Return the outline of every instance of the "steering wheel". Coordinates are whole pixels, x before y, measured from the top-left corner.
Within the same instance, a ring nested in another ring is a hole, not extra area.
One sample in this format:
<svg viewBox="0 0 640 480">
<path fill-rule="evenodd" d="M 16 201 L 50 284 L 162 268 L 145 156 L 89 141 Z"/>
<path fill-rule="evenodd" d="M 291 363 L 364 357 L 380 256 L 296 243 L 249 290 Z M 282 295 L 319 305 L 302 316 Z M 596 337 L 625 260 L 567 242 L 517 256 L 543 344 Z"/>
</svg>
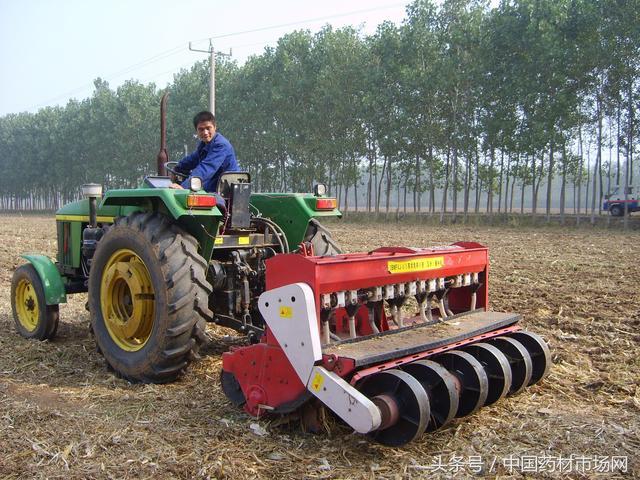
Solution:
<svg viewBox="0 0 640 480">
<path fill-rule="evenodd" d="M 181 182 L 188 178 L 188 175 L 177 171 L 176 169 L 178 162 L 176 161 L 169 161 L 165 162 L 164 166 L 167 172 L 171 174 L 172 181 L 176 181 Z"/>
</svg>

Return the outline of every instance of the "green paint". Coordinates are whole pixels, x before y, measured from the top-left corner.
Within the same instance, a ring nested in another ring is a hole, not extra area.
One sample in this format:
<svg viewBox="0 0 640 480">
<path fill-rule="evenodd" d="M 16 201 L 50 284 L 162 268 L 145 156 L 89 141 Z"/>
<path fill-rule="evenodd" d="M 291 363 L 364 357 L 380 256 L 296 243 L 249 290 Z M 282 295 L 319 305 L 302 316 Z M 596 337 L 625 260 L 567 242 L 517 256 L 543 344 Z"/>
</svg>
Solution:
<svg viewBox="0 0 640 480">
<path fill-rule="evenodd" d="M 56 215 L 78 215 L 89 216 L 89 199 L 82 199 L 62 206 L 56 213 Z M 117 206 L 108 206 L 100 205 L 100 201 L 98 200 L 97 216 L 104 216 L 115 217 L 121 214 L 121 208 Z"/>
<path fill-rule="evenodd" d="M 317 217 L 342 217 L 341 212 L 337 209 L 325 211 L 315 211 L 315 204 L 317 197 L 311 194 L 289 193 L 256 193 L 251 195 L 250 202 L 253 208 L 254 214 L 256 209 L 265 217 L 270 218 L 282 228 L 287 238 L 290 248 L 293 249 L 302 242 L 310 219 Z"/>
<path fill-rule="evenodd" d="M 160 211 L 167 214 L 174 219 L 178 219 L 185 215 L 201 217 L 223 217 L 217 207 L 209 209 L 190 209 L 186 207 L 187 196 L 197 194 L 188 190 L 183 190 L 163 188 L 139 188 L 137 189 L 123 189 L 107 191 L 101 203 L 101 207 L 108 206 L 135 206 L 144 211 Z"/>
<path fill-rule="evenodd" d="M 200 246 L 201 255 L 208 261 L 213 250 L 214 240 L 222 214 L 217 207 L 206 209 L 187 208 L 187 195 L 206 194 L 204 191 L 196 193 L 189 190 L 148 188 L 139 188 L 107 191 L 103 200 L 101 206 L 109 206 L 118 205 L 123 206 L 136 207 L 135 210 L 141 210 L 162 213 L 176 220 L 179 225 L 196 238 Z"/>
<path fill-rule="evenodd" d="M 109 217 L 109 221 L 118 216 L 125 216 L 136 211 L 158 212 L 172 218 L 186 231 L 195 237 L 199 244 L 200 253 L 207 262 L 211 257 L 214 247 L 214 242 L 222 215 L 218 208 L 204 209 L 187 209 L 187 195 L 206 194 L 203 192 L 195 193 L 188 190 L 149 188 L 128 189 L 108 190 L 98 204 L 97 211 L 98 217 Z M 313 194 L 277 193 L 256 193 L 251 196 L 252 209 L 259 211 L 262 216 L 270 218 L 282 228 L 292 249 L 302 242 L 310 219 L 316 217 L 340 217 L 341 213 L 336 209 L 328 211 L 315 211 L 316 198 Z M 88 225 L 89 201 L 85 199 L 64 206 L 55 213 L 59 216 L 79 216 L 83 219 L 62 219 L 58 221 L 58 263 L 66 267 L 80 268 L 82 231 Z M 64 246 L 64 223 L 69 225 L 69 239 L 65 253 Z"/>
<path fill-rule="evenodd" d="M 81 259 L 82 233 L 83 229 L 88 225 L 89 205 L 89 199 L 84 199 L 64 205 L 56 212 L 56 216 L 75 217 L 79 217 L 79 220 L 69 219 L 57 220 L 57 227 L 58 247 L 57 260 L 59 264 L 68 267 L 79 268 Z M 97 210 L 98 221 L 103 217 L 109 217 L 109 223 L 113 221 L 112 219 L 120 215 L 125 208 L 120 206 L 108 206 L 98 205 Z M 69 239 L 66 251 L 64 247 L 64 225 L 69 224 Z"/>
<path fill-rule="evenodd" d="M 32 264 L 41 280 L 47 305 L 56 305 L 60 303 L 66 303 L 66 294 L 63 281 L 57 268 L 53 261 L 47 256 L 36 254 L 26 254 L 20 255 Z"/>
</svg>

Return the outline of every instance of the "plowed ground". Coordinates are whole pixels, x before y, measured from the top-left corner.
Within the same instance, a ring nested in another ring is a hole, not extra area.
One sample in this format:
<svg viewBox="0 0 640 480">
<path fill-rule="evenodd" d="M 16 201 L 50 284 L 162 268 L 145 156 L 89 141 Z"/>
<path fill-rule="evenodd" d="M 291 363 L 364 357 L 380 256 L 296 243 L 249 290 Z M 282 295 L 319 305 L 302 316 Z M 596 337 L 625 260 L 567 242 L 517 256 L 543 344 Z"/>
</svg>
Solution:
<svg viewBox="0 0 640 480">
<path fill-rule="evenodd" d="M 15 334 L 10 302 L 10 278 L 23 252 L 46 253 L 55 258 L 55 224 L 51 217 L 2 217 L 0 224 L 0 478 L 420 478 L 481 476 L 492 477 L 610 478 L 640 476 L 637 452 L 640 447 L 640 269 L 638 257 L 640 234 L 603 231 L 493 227 L 431 226 L 388 223 L 367 225 L 343 223 L 331 225 L 335 237 L 347 251 L 365 251 L 383 245 L 431 246 L 465 240 L 482 242 L 491 249 L 490 299 L 493 310 L 518 312 L 524 315 L 524 327 L 545 336 L 552 350 L 554 364 L 549 378 L 516 396 L 505 399 L 402 448 L 386 448 L 370 442 L 329 416 L 324 434 L 308 434 L 294 421 L 287 423 L 250 418 L 227 402 L 218 382 L 222 352 L 239 341 L 233 331 L 212 327 L 215 342 L 181 380 L 171 385 L 132 385 L 110 373 L 96 350 L 88 328 L 89 314 L 85 309 L 86 295 L 74 295 L 60 310 L 61 322 L 57 338 L 50 342 L 27 341 Z M 626 458 L 626 475 L 611 464 L 612 456 Z"/>
</svg>

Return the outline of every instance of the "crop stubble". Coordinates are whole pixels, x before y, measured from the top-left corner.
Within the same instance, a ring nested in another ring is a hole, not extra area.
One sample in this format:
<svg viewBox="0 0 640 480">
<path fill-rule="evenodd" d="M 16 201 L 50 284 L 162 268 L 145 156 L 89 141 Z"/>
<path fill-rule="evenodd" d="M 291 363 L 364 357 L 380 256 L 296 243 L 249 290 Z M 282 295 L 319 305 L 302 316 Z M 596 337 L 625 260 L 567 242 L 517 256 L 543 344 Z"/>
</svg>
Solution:
<svg viewBox="0 0 640 480">
<path fill-rule="evenodd" d="M 640 242 L 640 234 L 604 231 L 450 226 L 441 228 L 406 224 L 332 224 L 333 236 L 349 251 L 365 251 L 383 245 L 427 246 L 475 240 L 491 248 L 490 299 L 492 309 L 524 314 L 524 327 L 545 336 L 552 349 L 554 364 L 547 380 L 430 435 L 397 450 L 370 443 L 329 416 L 324 434 L 313 435 L 302 432 L 298 423 L 252 419 L 228 403 L 219 386 L 220 354 L 233 344 L 242 343 L 231 330 L 209 327 L 215 343 L 207 348 L 203 359 L 194 364 L 183 379 L 171 385 L 131 385 L 107 371 L 88 330 L 89 313 L 85 310 L 86 295 L 69 296 L 69 304 L 61 306 L 59 336 L 52 342 L 25 341 L 14 332 L 10 301 L 10 283 L 13 270 L 21 263 L 20 252 L 43 252 L 55 257 L 55 224 L 51 217 L 4 217 L 0 227 L 0 478 L 229 478 L 401 478 L 451 475 L 433 468 L 439 460 L 446 462 L 451 473 L 451 459 L 482 459 L 488 476 L 520 477 L 502 464 L 510 456 L 627 456 L 629 475 L 640 475 L 636 454 L 640 445 L 640 366 L 638 355 L 640 316 L 640 269 L 635 248 Z M 548 472 L 533 475 L 565 479 L 568 473 Z M 467 465 L 458 472 L 464 476 L 472 475 Z M 584 478 L 575 471 L 567 476 Z"/>
</svg>

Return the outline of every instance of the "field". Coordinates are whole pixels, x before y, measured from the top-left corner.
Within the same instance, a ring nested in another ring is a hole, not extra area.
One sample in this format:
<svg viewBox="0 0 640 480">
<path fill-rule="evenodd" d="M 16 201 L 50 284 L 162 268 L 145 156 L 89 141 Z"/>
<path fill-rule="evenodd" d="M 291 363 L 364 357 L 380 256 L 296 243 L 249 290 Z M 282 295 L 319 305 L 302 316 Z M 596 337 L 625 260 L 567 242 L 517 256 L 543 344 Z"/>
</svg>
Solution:
<svg viewBox="0 0 640 480">
<path fill-rule="evenodd" d="M 402 448 L 387 448 L 374 444 L 328 416 L 325 434 L 304 434 L 297 421 L 252 420 L 226 401 L 218 382 L 222 352 L 241 341 L 229 330 L 210 328 L 216 343 L 206 349 L 206 354 L 179 382 L 168 385 L 133 385 L 114 376 L 106 369 L 89 333 L 86 295 L 74 295 L 60 310 L 61 322 L 57 338 L 51 342 L 25 341 L 14 332 L 10 301 L 10 280 L 22 252 L 44 252 L 55 257 L 55 225 L 51 217 L 4 217 L 0 227 L 0 478 L 438 478 L 479 476 L 509 478 L 535 477 L 550 478 L 640 478 L 637 452 L 640 447 L 640 269 L 637 252 L 640 234 L 587 229 L 479 227 L 411 225 L 407 223 L 371 225 L 340 223 L 331 226 L 335 237 L 347 251 L 365 251 L 381 245 L 426 246 L 470 239 L 487 245 L 491 252 L 490 297 L 492 309 L 523 313 L 525 327 L 546 337 L 552 350 L 554 364 L 549 378 L 516 396 L 510 397 Z"/>
</svg>

